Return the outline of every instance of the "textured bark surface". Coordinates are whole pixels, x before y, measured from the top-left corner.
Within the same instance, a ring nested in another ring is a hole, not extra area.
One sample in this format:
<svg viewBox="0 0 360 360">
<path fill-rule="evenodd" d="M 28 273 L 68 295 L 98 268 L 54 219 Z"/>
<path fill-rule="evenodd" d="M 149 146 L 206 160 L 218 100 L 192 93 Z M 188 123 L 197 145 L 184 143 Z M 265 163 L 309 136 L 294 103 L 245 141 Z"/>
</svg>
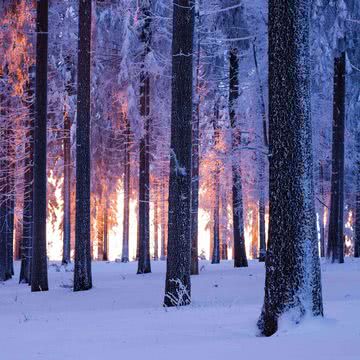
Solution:
<svg viewBox="0 0 360 360">
<path fill-rule="evenodd" d="M 246 253 L 244 231 L 243 199 L 242 190 L 241 165 L 240 156 L 241 134 L 237 122 L 236 110 L 238 97 L 239 97 L 239 82 L 238 78 L 239 74 L 239 64 L 238 49 L 231 49 L 230 51 L 229 92 L 229 107 L 230 123 L 232 130 L 232 154 L 233 158 L 232 171 L 233 184 L 232 189 L 233 224 L 234 248 L 233 247 L 234 267 L 247 267 L 248 265 Z"/>
<path fill-rule="evenodd" d="M 194 5 L 191 0 L 174 0 L 173 15 L 172 72 L 172 101 L 170 163 L 169 198 L 168 243 L 167 266 L 164 305 L 169 306 L 177 306 L 190 304 L 191 299 L 191 285 L 190 278 L 191 256 L 190 220 L 191 210 L 191 169 L 192 113 L 193 55 Z"/>
<path fill-rule="evenodd" d="M 227 195 L 225 190 L 223 189 L 221 193 L 221 207 L 222 223 L 221 230 L 222 228 L 221 235 L 221 239 L 220 256 L 221 260 L 228 260 L 228 216 L 227 199 Z"/>
<path fill-rule="evenodd" d="M 270 208 L 269 239 L 266 263 L 265 299 L 258 325 L 262 335 L 271 336 L 277 331 L 279 317 L 286 312 L 291 312 L 291 318 L 298 322 L 304 314 L 323 315 L 322 298 L 314 197 L 313 174 L 312 134 L 310 110 L 310 55 L 309 44 L 310 0 L 295 0 L 290 3 L 284 0 L 269 0 L 269 124 L 270 154 Z"/>
<path fill-rule="evenodd" d="M 141 36 L 141 41 L 144 47 L 143 59 L 143 63 L 140 76 L 140 114 L 144 122 L 144 133 L 140 142 L 139 181 L 139 228 L 138 232 L 139 236 L 139 250 L 138 267 L 137 274 L 151 273 L 150 254 L 150 156 L 149 152 L 150 132 L 150 75 L 146 70 L 144 64 L 146 57 L 150 51 L 151 31 L 150 1 L 144 0 L 139 3 L 141 3 L 141 10 L 143 25 Z"/>
<path fill-rule="evenodd" d="M 345 96 L 346 56 L 344 51 L 340 56 L 335 58 L 334 63 L 334 86 L 333 109 L 332 167 L 331 184 L 331 197 L 329 221 L 328 242 L 327 255 L 333 262 L 344 263 L 344 162 L 345 158 L 344 151 L 345 123 Z"/>
<path fill-rule="evenodd" d="M 37 35 L 36 54 L 36 79 L 35 102 L 34 152 L 34 183 L 33 187 L 34 191 L 33 214 L 33 239 L 32 256 L 31 287 L 32 291 L 48 291 L 47 264 L 46 241 L 47 196 L 46 198 L 47 178 L 46 166 L 47 158 L 47 97 L 48 53 L 48 1 L 37 1 L 36 37 Z"/>
<path fill-rule="evenodd" d="M 92 286 L 90 236 L 90 81 L 91 59 L 91 21 L 92 11 L 91 0 L 79 0 L 79 30 L 78 53 L 78 84 L 76 142 L 76 210 L 75 233 L 75 259 L 74 282 L 74 291 L 90 290 Z"/>
</svg>

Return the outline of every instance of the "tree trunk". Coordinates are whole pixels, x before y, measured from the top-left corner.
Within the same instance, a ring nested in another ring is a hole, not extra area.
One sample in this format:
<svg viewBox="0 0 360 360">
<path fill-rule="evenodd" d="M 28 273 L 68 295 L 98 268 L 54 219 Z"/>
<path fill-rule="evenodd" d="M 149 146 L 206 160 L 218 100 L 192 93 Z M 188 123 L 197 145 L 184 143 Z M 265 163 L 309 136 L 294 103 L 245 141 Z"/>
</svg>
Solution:
<svg viewBox="0 0 360 360">
<path fill-rule="evenodd" d="M 265 299 L 258 325 L 262 335 L 271 336 L 277 331 L 279 318 L 286 312 L 291 312 L 291 318 L 297 322 L 306 314 L 318 316 L 323 314 L 320 270 L 314 197 L 313 172 L 312 133 L 310 107 L 310 53 L 309 38 L 311 1 L 307 0 L 297 0 L 290 2 L 270 0 L 269 5 L 269 100 L 270 176 L 269 199 L 270 211 L 269 238 L 266 263 Z"/>
<path fill-rule="evenodd" d="M 124 211 L 123 224 L 123 236 L 122 257 L 121 262 L 129 262 L 129 227 L 130 205 L 130 170 L 131 172 L 130 165 L 130 124 L 125 114 L 125 131 L 124 154 L 124 206 L 123 213 Z"/>
<path fill-rule="evenodd" d="M 64 111 L 64 137 L 63 141 L 64 153 L 64 189 L 63 187 L 64 195 L 64 208 L 63 231 L 63 249 L 62 264 L 67 264 L 71 262 L 70 254 L 71 248 L 71 122 L 70 117 L 66 109 Z"/>
<path fill-rule="evenodd" d="M 75 232 L 75 259 L 74 282 L 74 291 L 90 290 L 92 286 L 90 236 L 90 99 L 91 101 L 90 90 L 91 54 L 91 25 L 92 7 L 91 0 L 79 1 L 79 29 L 78 52 L 78 70 L 77 113 L 76 142 L 77 142 L 76 163 L 76 209 Z"/>
<path fill-rule="evenodd" d="M 172 100 L 170 162 L 168 234 L 168 247 L 166 281 L 164 306 L 177 306 L 186 305 L 191 302 L 191 282 L 190 278 L 191 258 L 191 215 L 191 185 L 192 121 L 193 51 L 194 9 L 192 0 L 173 0 L 173 31 L 172 54 Z"/>
<path fill-rule="evenodd" d="M 37 2 L 36 36 L 37 34 L 36 55 L 36 79 L 35 102 L 34 152 L 34 183 L 33 187 L 34 191 L 33 208 L 33 236 L 32 259 L 31 282 L 31 292 L 48 290 L 46 239 L 47 197 L 47 173 L 46 169 L 47 155 L 47 86 L 48 64 L 48 0 Z"/>
<path fill-rule="evenodd" d="M 154 187 L 154 236 L 154 259 L 155 261 L 159 260 L 159 254 L 158 256 L 159 248 L 159 233 L 158 229 L 159 219 L 159 198 L 158 187 L 156 184 Z"/>
<path fill-rule="evenodd" d="M 25 159 L 24 166 L 25 170 L 24 177 L 23 225 L 22 229 L 21 252 L 21 265 L 19 283 L 24 283 L 31 284 L 31 262 L 32 254 L 33 232 L 33 166 L 34 144 L 34 122 L 35 108 L 33 99 L 34 95 L 35 81 L 35 68 L 33 65 L 29 70 L 28 97 L 30 104 L 27 126 L 27 142 L 25 148 Z"/>
<path fill-rule="evenodd" d="M 104 261 L 108 261 L 109 259 L 109 248 L 108 229 L 108 210 L 109 206 L 108 199 L 107 195 L 105 201 L 104 214 L 103 233 L 103 255 L 102 260 Z"/>
<path fill-rule="evenodd" d="M 344 146 L 345 124 L 345 94 L 346 56 L 344 51 L 340 57 L 336 57 L 334 61 L 334 87 L 333 110 L 333 133 L 332 156 L 331 196 L 329 223 L 328 241 L 327 256 L 332 259 L 332 262 L 343 263 L 344 261 L 344 172 Z"/>
<path fill-rule="evenodd" d="M 150 5 L 150 1 L 145 1 L 142 5 L 142 19 L 144 22 L 141 35 L 141 40 L 144 47 L 143 62 L 140 77 L 140 113 L 145 123 L 144 130 L 144 134 L 140 142 L 140 151 L 139 195 L 139 245 L 138 274 L 151 273 L 150 254 L 150 156 L 149 152 L 150 130 L 150 76 L 145 67 L 145 61 L 146 57 L 150 51 L 151 31 L 150 27 L 151 23 Z"/>
<path fill-rule="evenodd" d="M 325 212 L 325 208 L 323 204 L 320 204 L 319 217 L 320 239 L 320 256 L 323 257 L 325 256 L 325 225 L 324 220 Z M 320 161 L 319 168 L 319 178 L 320 194 L 321 200 L 323 203 L 325 199 L 324 182 L 324 166 L 323 161 Z"/>
<path fill-rule="evenodd" d="M 227 240 L 228 234 L 228 217 L 227 200 L 227 196 L 225 190 L 222 190 L 221 200 L 222 218 L 222 226 L 221 247 L 221 252 L 220 254 L 221 260 L 228 260 L 228 238 Z"/>
<path fill-rule="evenodd" d="M 233 188 L 232 186 L 233 216 L 234 248 L 234 267 L 247 267 L 248 265 L 245 246 L 244 227 L 243 206 L 242 186 L 241 167 L 240 153 L 241 137 L 240 129 L 238 127 L 236 116 L 236 108 L 239 95 L 239 86 L 238 82 L 239 64 L 238 49 L 230 49 L 230 67 L 229 80 L 230 84 L 229 89 L 229 98 L 230 120 L 232 131 L 232 155 L 233 159 L 232 168 Z"/>
<path fill-rule="evenodd" d="M 166 185 L 165 172 L 162 165 L 161 178 L 162 183 L 160 196 L 161 198 L 161 250 L 160 260 L 165 260 L 167 255 L 167 249 L 166 228 Z"/>
</svg>

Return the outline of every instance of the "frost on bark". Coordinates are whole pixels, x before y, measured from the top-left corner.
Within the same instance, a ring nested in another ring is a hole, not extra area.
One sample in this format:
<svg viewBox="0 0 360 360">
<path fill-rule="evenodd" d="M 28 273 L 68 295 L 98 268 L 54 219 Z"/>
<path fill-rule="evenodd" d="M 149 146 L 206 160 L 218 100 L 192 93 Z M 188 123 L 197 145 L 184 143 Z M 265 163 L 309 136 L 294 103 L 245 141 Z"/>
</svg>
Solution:
<svg viewBox="0 0 360 360">
<path fill-rule="evenodd" d="M 19 283 L 25 283 L 30 284 L 31 280 L 31 261 L 32 253 L 33 231 L 33 168 L 32 164 L 33 162 L 34 140 L 34 119 L 35 111 L 33 99 L 34 94 L 35 80 L 34 67 L 32 66 L 29 70 L 28 96 L 30 103 L 29 114 L 29 118 L 27 122 L 27 126 L 28 128 L 26 136 L 27 140 L 25 148 L 26 157 L 24 163 L 25 172 L 24 177 L 23 221 L 21 245 L 20 247 L 21 257 L 21 263 Z"/>
<path fill-rule="evenodd" d="M 247 267 L 248 265 L 245 246 L 244 225 L 243 204 L 242 187 L 241 168 L 240 153 L 239 149 L 241 145 L 241 133 L 237 123 L 236 110 L 237 101 L 239 96 L 239 85 L 238 81 L 239 69 L 239 57 L 237 49 L 231 49 L 230 52 L 229 93 L 229 109 L 230 123 L 232 130 L 232 157 L 233 155 L 232 172 L 233 183 L 232 190 L 233 222 L 234 250 L 234 267 Z"/>
<path fill-rule="evenodd" d="M 266 259 L 265 297 L 262 311 L 258 324 L 261 334 L 271 336 L 277 331 L 279 318 L 285 313 L 289 313 L 292 319 L 297 322 L 306 314 L 318 316 L 323 314 L 320 268 L 314 198 L 312 139 L 310 107 L 310 63 L 309 42 L 310 0 L 295 0 L 291 2 L 280 0 L 270 0 L 269 5 L 269 123 L 270 151 L 270 203 L 269 243 Z"/>
<path fill-rule="evenodd" d="M 124 199 L 123 236 L 122 255 L 121 262 L 129 262 L 129 228 L 130 206 L 130 177 L 131 173 L 130 162 L 130 123 L 124 113 L 125 126 L 124 143 Z"/>
<path fill-rule="evenodd" d="M 34 191 L 33 214 L 33 237 L 32 258 L 31 281 L 31 291 L 48 291 L 47 263 L 46 242 L 46 232 L 47 202 L 46 198 L 47 178 L 46 166 L 47 158 L 47 97 L 48 53 L 48 0 L 37 1 L 36 38 L 37 38 L 36 51 L 36 79 L 35 102 L 35 117 L 34 140 L 34 182 L 33 187 Z"/>
<path fill-rule="evenodd" d="M 91 59 L 91 0 L 81 0 L 79 3 L 79 29 L 78 52 L 78 80 L 77 103 L 76 150 L 76 209 L 75 232 L 75 258 L 74 281 L 74 291 L 80 291 L 92 289 L 91 258 L 90 229 L 90 81 Z"/>
<path fill-rule="evenodd" d="M 166 280 L 164 306 L 178 306 L 190 304 L 191 287 L 190 276 L 191 254 L 190 219 L 191 197 L 191 167 L 192 111 L 193 55 L 194 3 L 190 0 L 174 0 L 173 5 L 172 79 L 172 97 L 170 162 L 168 236 L 168 247 Z"/>
<path fill-rule="evenodd" d="M 333 107 L 333 127 L 332 160 L 331 191 L 331 196 L 329 222 L 328 241 L 327 255 L 333 262 L 344 263 L 344 162 L 345 158 L 344 151 L 345 123 L 345 80 L 346 56 L 344 51 L 340 56 L 334 58 L 334 84 Z"/>
<path fill-rule="evenodd" d="M 151 273 L 150 254 L 150 156 L 149 152 L 150 132 L 150 74 L 145 68 L 145 61 L 148 54 L 150 52 L 151 26 L 150 2 L 147 0 L 141 0 L 141 8 L 143 25 L 140 39 L 144 48 L 142 69 L 140 75 L 140 114 L 144 121 L 144 133 L 140 141 L 139 178 L 139 231 L 138 229 L 139 239 L 138 274 Z"/>
<path fill-rule="evenodd" d="M 212 264 L 216 264 L 220 263 L 220 169 L 221 164 L 218 158 L 215 162 L 215 167 L 213 176 L 214 192 L 214 198 L 213 221 L 213 243 L 212 260 Z M 220 140 L 220 130 L 218 122 L 219 122 L 219 106 L 216 104 L 213 124 L 214 132 L 214 147 L 216 151 Z"/>
</svg>

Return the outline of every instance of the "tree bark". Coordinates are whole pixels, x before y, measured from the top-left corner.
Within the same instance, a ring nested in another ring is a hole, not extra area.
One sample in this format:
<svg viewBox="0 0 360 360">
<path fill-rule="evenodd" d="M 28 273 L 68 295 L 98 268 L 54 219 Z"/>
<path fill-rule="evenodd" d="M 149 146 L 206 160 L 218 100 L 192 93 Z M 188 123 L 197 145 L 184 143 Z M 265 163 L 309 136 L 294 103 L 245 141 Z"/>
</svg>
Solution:
<svg viewBox="0 0 360 360">
<path fill-rule="evenodd" d="M 139 244 L 138 274 L 151 273 L 150 252 L 150 156 L 149 152 L 150 130 L 150 76 L 148 72 L 145 68 L 145 61 L 146 57 L 150 51 L 151 32 L 150 1 L 144 1 L 141 6 L 143 25 L 141 36 L 141 40 L 144 47 L 143 62 L 140 77 L 140 114 L 145 122 L 144 131 L 144 135 L 140 141 L 139 184 Z"/>
<path fill-rule="evenodd" d="M 168 225 L 168 248 L 166 282 L 164 302 L 164 306 L 177 306 L 186 305 L 191 302 L 191 282 L 190 278 L 191 258 L 191 231 L 190 227 L 191 203 L 191 164 L 192 122 L 193 66 L 193 54 L 194 9 L 192 0 L 173 0 L 173 31 L 172 54 L 172 95 L 170 165 Z"/>
<path fill-rule="evenodd" d="M 234 248 L 234 267 L 248 267 L 245 245 L 243 207 L 242 184 L 241 169 L 240 151 L 241 141 L 241 134 L 237 124 L 236 113 L 236 105 L 239 95 L 239 85 L 238 81 L 239 67 L 238 49 L 231 49 L 230 52 L 229 95 L 230 123 L 232 130 L 232 171 L 233 185 L 232 189 L 233 215 Z"/>
<path fill-rule="evenodd" d="M 36 31 L 37 38 L 36 51 L 36 79 L 35 102 L 34 152 L 34 178 L 33 225 L 33 236 L 32 259 L 31 282 L 31 292 L 48 290 L 46 238 L 47 200 L 47 173 L 46 169 L 47 155 L 47 86 L 48 64 L 48 0 L 37 1 L 37 8 Z"/>
<path fill-rule="evenodd" d="M 78 52 L 78 70 L 77 113 L 76 141 L 77 145 L 76 158 L 76 209 L 75 232 L 75 259 L 74 282 L 74 291 L 81 291 L 91 289 L 92 287 L 90 236 L 90 98 L 91 46 L 91 27 L 92 7 L 91 0 L 81 0 L 79 3 L 79 29 Z"/>
<path fill-rule="evenodd" d="M 309 38 L 311 1 L 307 0 L 284 1 L 269 0 L 269 104 L 270 172 L 269 203 L 270 207 L 269 238 L 266 263 L 265 299 L 258 325 L 261 333 L 266 336 L 271 336 L 277 331 L 279 318 L 286 312 L 291 312 L 291 318 L 298 323 L 305 314 L 323 315 L 320 267 L 314 197 L 313 171 L 312 134 L 310 107 L 310 53 Z"/>
<path fill-rule="evenodd" d="M 344 51 L 340 56 L 335 58 L 334 63 L 334 87 L 333 110 L 333 133 L 332 156 L 331 196 L 329 223 L 328 241 L 327 256 L 332 259 L 332 262 L 343 263 L 344 261 L 344 172 L 344 147 L 345 125 L 345 96 L 346 56 Z"/>
</svg>

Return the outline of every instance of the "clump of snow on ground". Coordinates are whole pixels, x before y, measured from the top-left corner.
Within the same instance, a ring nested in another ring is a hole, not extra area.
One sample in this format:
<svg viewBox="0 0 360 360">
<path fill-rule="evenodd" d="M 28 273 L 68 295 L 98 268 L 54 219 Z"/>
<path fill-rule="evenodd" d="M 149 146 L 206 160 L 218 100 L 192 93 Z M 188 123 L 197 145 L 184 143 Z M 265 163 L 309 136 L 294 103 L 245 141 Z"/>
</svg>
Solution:
<svg viewBox="0 0 360 360">
<path fill-rule="evenodd" d="M 324 319 L 306 319 L 298 326 L 285 320 L 281 321 L 278 333 L 270 338 L 257 337 L 256 323 L 262 306 L 264 281 L 264 265 L 251 260 L 248 268 L 234 269 L 231 260 L 217 265 L 212 265 L 205 261 L 201 262 L 201 275 L 192 278 L 192 305 L 186 308 L 162 308 L 165 280 L 165 262 L 152 262 L 153 274 L 136 275 L 137 263 L 93 263 L 93 275 L 94 289 L 86 292 L 72 293 L 71 288 L 73 273 L 57 266 L 49 266 L 50 292 L 31 294 L 29 286 L 17 284 L 17 277 L 0 285 L 0 360 L 96 360 L 109 358 L 154 359 L 231 359 L 301 360 L 355 360 L 359 360 L 360 322 L 360 261 L 348 259 L 344 265 L 322 262 L 324 308 L 326 315 Z M 19 267 L 18 262 L 15 269 L 18 275 Z"/>
</svg>

